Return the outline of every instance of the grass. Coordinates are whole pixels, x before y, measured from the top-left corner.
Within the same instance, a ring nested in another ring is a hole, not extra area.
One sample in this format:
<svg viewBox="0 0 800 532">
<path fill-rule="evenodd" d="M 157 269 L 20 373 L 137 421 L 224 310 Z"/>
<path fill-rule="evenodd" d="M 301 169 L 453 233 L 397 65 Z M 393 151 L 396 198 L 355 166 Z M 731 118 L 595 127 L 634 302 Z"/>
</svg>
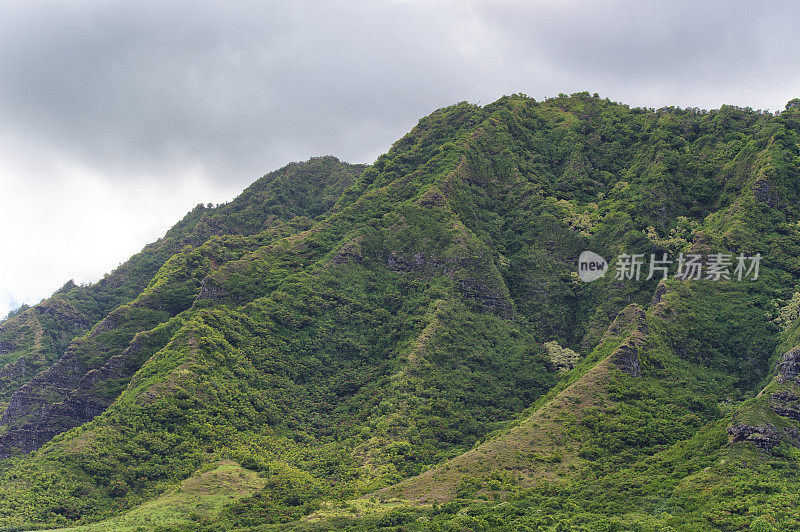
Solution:
<svg viewBox="0 0 800 532">
<path fill-rule="evenodd" d="M 79 532 L 132 531 L 140 528 L 151 529 L 157 526 L 178 526 L 192 523 L 212 521 L 222 508 L 246 496 L 253 494 L 265 485 L 265 480 L 258 476 L 256 472 L 244 468 L 235 462 L 225 460 L 217 463 L 213 469 L 197 473 L 184 481 L 176 488 L 120 516 L 95 524 L 79 527 L 58 529 L 64 532 Z"/>
<path fill-rule="evenodd" d="M 588 360 L 597 360 L 597 352 L 606 354 L 601 360 L 588 368 L 580 366 L 573 371 L 580 373 L 579 377 L 536 409 L 526 418 L 506 431 L 467 452 L 421 474 L 367 496 L 382 500 L 401 499 L 420 504 L 446 501 L 455 498 L 467 482 L 477 482 L 481 492 L 484 482 L 489 486 L 494 477 L 508 481 L 500 484 L 504 490 L 529 487 L 541 480 L 557 480 L 568 476 L 582 465 L 578 455 L 582 441 L 571 429 L 575 428 L 588 408 L 603 408 L 608 399 L 606 390 L 614 366 L 612 362 L 614 349 L 620 345 L 622 338 L 610 337 L 594 351 Z"/>
<path fill-rule="evenodd" d="M 309 523 L 323 523 L 330 520 L 359 518 L 379 516 L 393 510 L 408 508 L 407 502 L 401 499 L 397 499 L 379 500 L 375 498 L 370 499 L 360 499 L 338 503 L 331 501 L 324 503 L 322 508 L 304 518 L 302 522 Z"/>
</svg>

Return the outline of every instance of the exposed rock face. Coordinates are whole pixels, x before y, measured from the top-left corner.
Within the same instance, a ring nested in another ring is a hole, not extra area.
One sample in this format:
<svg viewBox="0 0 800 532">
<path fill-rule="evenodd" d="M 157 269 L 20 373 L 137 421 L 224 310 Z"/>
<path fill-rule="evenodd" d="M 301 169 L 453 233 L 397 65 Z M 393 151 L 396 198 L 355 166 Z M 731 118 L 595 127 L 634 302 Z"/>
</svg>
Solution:
<svg viewBox="0 0 800 532">
<path fill-rule="evenodd" d="M 2 450 L 0 450 L 0 459 L 10 456 L 16 453 L 22 453 L 26 454 L 37 450 L 43 443 L 56 436 L 60 432 L 54 431 L 40 431 L 20 429 L 3 435 L 2 440 Z M 42 443 L 37 442 L 42 441 Z"/>
<path fill-rule="evenodd" d="M 648 330 L 646 315 L 643 309 L 638 304 L 631 304 L 620 312 L 605 334 L 604 339 L 610 336 L 622 336 L 628 333 L 627 337 L 611 356 L 611 361 L 621 370 L 635 377 L 641 376 L 641 366 L 638 355 L 639 351 L 643 348 L 647 338 Z"/>
<path fill-rule="evenodd" d="M 612 356 L 612 360 L 619 369 L 635 377 L 641 377 L 641 365 L 638 356 L 638 351 L 642 343 L 629 338 L 618 348 Z"/>
<path fill-rule="evenodd" d="M 800 346 L 796 346 L 783 355 L 777 366 L 777 381 L 783 383 L 792 380 L 799 382 L 798 377 L 800 374 Z"/>
<path fill-rule="evenodd" d="M 392 270 L 396 271 L 409 272 L 418 270 L 422 270 L 426 268 L 439 269 L 447 265 L 451 267 L 445 268 L 445 272 L 451 272 L 456 268 L 464 266 L 469 262 L 469 258 L 455 258 L 441 259 L 432 253 L 417 252 L 410 256 L 398 251 L 392 251 L 387 258 L 387 266 Z"/>
<path fill-rule="evenodd" d="M 27 371 L 27 365 L 25 359 L 19 358 L 14 362 L 8 364 L 1 369 L 0 370 L 0 381 L 6 379 L 11 380 L 15 380 L 23 376 Z"/>
<path fill-rule="evenodd" d="M 778 401 L 795 401 L 800 398 L 795 394 L 789 391 L 782 391 L 771 394 L 771 399 Z"/>
<path fill-rule="evenodd" d="M 777 365 L 777 373 L 775 381 L 786 385 L 784 388 L 770 394 L 768 398 L 761 396 L 768 401 L 766 406 L 780 416 L 796 422 L 800 422 L 800 397 L 796 386 L 800 372 L 800 345 L 790 350 L 782 356 Z M 742 441 L 748 441 L 765 450 L 770 450 L 783 440 L 787 439 L 796 446 L 800 437 L 800 431 L 790 426 L 783 426 L 779 429 L 770 424 L 754 426 L 747 424 L 738 424 L 727 428 L 731 443 Z"/>
<path fill-rule="evenodd" d="M 409 255 L 399 251 L 392 251 L 387 258 L 387 265 L 390 270 L 404 272 L 415 272 L 435 274 L 443 273 L 456 281 L 460 291 L 465 298 L 479 305 L 483 308 L 507 317 L 513 314 L 513 304 L 510 299 L 496 283 L 488 276 L 479 273 L 487 267 L 486 261 L 480 257 L 468 256 L 439 258 L 436 254 L 429 252 L 419 252 Z"/>
<path fill-rule="evenodd" d="M 663 297 L 668 291 L 665 283 L 662 279 L 659 283 L 654 293 L 651 304 L 654 307 L 660 304 Z"/>
<path fill-rule="evenodd" d="M 7 424 L 13 424 L 24 420 L 30 417 L 37 417 L 42 408 L 65 395 L 78 384 L 80 377 L 87 370 L 72 351 L 68 350 L 57 363 L 50 368 L 38 374 L 33 380 L 16 391 L 10 399 L 8 407 L 0 419 L 0 423 Z"/>
<path fill-rule="evenodd" d="M 770 408 L 777 414 L 795 421 L 800 421 L 800 405 L 798 402 L 799 397 L 794 393 L 787 390 L 783 390 L 770 395 Z"/>
<path fill-rule="evenodd" d="M 632 303 L 619 312 L 612 323 L 609 326 L 603 336 L 602 341 L 611 336 L 624 336 L 636 330 L 641 330 L 643 334 L 647 334 L 647 325 L 645 312 L 638 304 Z"/>
<path fill-rule="evenodd" d="M 75 356 L 69 350 L 59 361 L 50 368 L 38 374 L 33 380 L 16 391 L 10 399 L 8 406 L 0 419 L 0 423 L 12 426 L 8 432 L 0 436 L 0 458 L 5 458 L 16 451 L 31 452 L 65 429 L 49 426 L 44 423 L 48 409 L 78 384 L 81 372 L 85 370 Z"/>
<path fill-rule="evenodd" d="M 130 379 L 142 363 L 143 354 L 153 347 L 147 347 L 146 334 L 138 334 L 122 354 L 113 356 L 98 368 L 87 367 L 75 354 L 76 345 L 81 341 L 76 341 L 60 360 L 49 369 L 40 373 L 30 382 L 15 392 L 1 418 L 0 423 L 10 425 L 10 431 L 0 436 L 0 460 L 20 451 L 28 453 L 37 449 L 58 434 L 89 421 L 107 409 L 114 399 L 97 393 L 97 384 Z"/>
<path fill-rule="evenodd" d="M 776 403 L 771 405 L 772 410 L 776 413 L 782 416 L 796 421 L 800 421 L 800 409 L 796 406 L 791 406 L 784 403 Z"/>
<path fill-rule="evenodd" d="M 223 287 L 219 285 L 219 281 L 212 276 L 206 276 L 201 282 L 200 289 L 196 298 L 195 302 L 206 300 L 211 300 L 220 303 L 224 302 L 230 295 Z"/>
<path fill-rule="evenodd" d="M 778 444 L 781 440 L 779 433 L 773 425 L 769 424 L 754 426 L 745 424 L 728 427 L 727 431 L 729 435 L 730 444 L 742 441 L 747 441 L 751 442 L 761 449 L 770 450 Z"/>
<path fill-rule="evenodd" d="M 55 347 L 60 339 L 82 333 L 90 326 L 89 318 L 68 303 L 57 299 L 45 301 L 0 323 L 0 337 L 5 338 L 0 344 L 0 354 L 15 354 L 5 366 L 0 366 L 0 399 L 9 400 L 11 393 L 35 377 L 38 372 L 56 361 L 61 352 L 57 352 Z"/>
<path fill-rule="evenodd" d="M 459 279 L 458 283 L 461 293 L 467 298 L 477 303 L 482 307 L 487 310 L 495 312 L 505 317 L 509 317 L 513 312 L 513 307 L 509 300 L 498 290 L 485 280 L 472 278 Z"/>
<path fill-rule="evenodd" d="M 773 207 L 781 206 L 782 200 L 781 196 L 771 182 L 768 179 L 760 178 L 753 184 L 753 191 L 756 198 L 761 202 Z"/>
</svg>

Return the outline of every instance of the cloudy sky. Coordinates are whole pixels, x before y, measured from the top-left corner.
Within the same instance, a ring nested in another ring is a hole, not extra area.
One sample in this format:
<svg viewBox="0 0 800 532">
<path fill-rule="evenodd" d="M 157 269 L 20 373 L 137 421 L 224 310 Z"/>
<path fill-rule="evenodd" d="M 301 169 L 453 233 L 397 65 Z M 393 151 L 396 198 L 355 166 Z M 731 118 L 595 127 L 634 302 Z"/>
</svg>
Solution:
<svg viewBox="0 0 800 532">
<path fill-rule="evenodd" d="M 290 161 L 331 153 L 348 162 L 371 162 L 425 114 L 459 101 L 487 104 L 504 94 L 521 92 L 538 99 L 585 90 L 633 105 L 652 107 L 671 105 L 717 108 L 724 103 L 776 111 L 800 93 L 800 11 L 793 2 L 613 1 L 313 1 L 74 1 L 0 0 L 0 316 L 21 302 L 34 303 L 68 281 L 93 282 L 160 235 L 197 203 L 228 201 L 254 179 Z"/>
</svg>

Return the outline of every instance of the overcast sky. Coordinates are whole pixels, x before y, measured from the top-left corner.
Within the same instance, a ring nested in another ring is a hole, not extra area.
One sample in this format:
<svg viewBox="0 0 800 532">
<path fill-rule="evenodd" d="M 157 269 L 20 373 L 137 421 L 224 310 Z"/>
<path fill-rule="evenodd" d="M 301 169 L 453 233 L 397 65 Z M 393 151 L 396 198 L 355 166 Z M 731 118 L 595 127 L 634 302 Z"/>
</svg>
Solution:
<svg viewBox="0 0 800 532">
<path fill-rule="evenodd" d="M 258 177 L 289 162 L 329 153 L 349 162 L 371 162 L 423 116 L 440 107 L 463 101 L 486 104 L 505 94 L 521 92 L 538 99 L 584 90 L 633 105 L 652 107 L 671 105 L 716 108 L 724 103 L 777 111 L 800 92 L 800 10 L 794 2 L 610 1 L 359 1 L 278 2 L 144 1 L 0 1 L 0 317 L 20 302 L 35 303 L 69 280 L 92 282 L 158 237 L 198 202 L 225 202 Z"/>
</svg>

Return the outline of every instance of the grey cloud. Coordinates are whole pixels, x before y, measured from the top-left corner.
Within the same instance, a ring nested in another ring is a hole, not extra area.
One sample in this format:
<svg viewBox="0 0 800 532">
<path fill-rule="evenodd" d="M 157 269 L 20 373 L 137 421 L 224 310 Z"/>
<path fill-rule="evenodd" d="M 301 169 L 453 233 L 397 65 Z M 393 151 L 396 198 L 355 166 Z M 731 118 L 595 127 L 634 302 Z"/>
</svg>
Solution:
<svg viewBox="0 0 800 532">
<path fill-rule="evenodd" d="M 668 105 L 715 107 L 725 103 L 777 110 L 800 93 L 800 18 L 794 2 L 600 0 L 470 1 L 287 0 L 283 1 L 93 0 L 0 0 L 0 221 L 16 229 L 0 233 L 7 260 L 0 262 L 0 317 L 15 300 L 33 303 L 71 278 L 95 279 L 174 223 L 194 201 L 223 201 L 264 172 L 315 155 L 332 154 L 350 162 L 370 162 L 430 111 L 464 100 L 486 104 L 506 93 L 523 92 L 538 98 L 586 90 L 633 105 L 658 107 Z"/>
<path fill-rule="evenodd" d="M 570 85 L 556 90 L 590 90 L 593 82 L 628 98 L 627 104 L 649 105 L 647 101 L 636 101 L 643 93 L 650 97 L 654 89 L 660 89 L 665 95 L 682 101 L 652 102 L 653 106 L 702 102 L 728 103 L 756 107 L 782 108 L 786 100 L 775 101 L 775 92 L 791 97 L 791 90 L 797 90 L 797 78 L 791 68 L 800 58 L 800 36 L 795 29 L 800 26 L 800 13 L 794 3 L 785 1 L 762 4 L 740 1 L 602 2 L 582 1 L 530 3 L 508 2 L 480 5 L 481 18 L 497 32 L 510 33 L 510 51 L 517 63 L 525 65 L 532 57 L 550 70 L 560 72 Z M 721 101 L 732 93 L 748 99 L 743 101 Z"/>
<path fill-rule="evenodd" d="M 86 164 L 102 167 L 112 175 L 129 176 L 131 170 L 154 173 L 196 161 L 218 174 L 247 173 L 237 179 L 252 179 L 253 174 L 290 160 L 327 152 L 358 160 L 375 157 L 422 114 L 456 101 L 469 82 L 469 68 L 453 57 L 441 26 L 451 14 L 438 8 L 432 13 L 404 5 L 303 3 L 249 4 L 247 9 L 226 4 L 138 2 L 133 4 L 103 3 L 65 7 L 25 4 L 4 20 L 0 45 L 0 117 L 21 135 L 65 152 Z"/>
<path fill-rule="evenodd" d="M 369 162 L 422 116 L 436 108 L 466 99 L 485 103 L 505 93 L 522 91 L 540 98 L 574 90 L 607 91 L 612 98 L 676 97 L 676 104 L 712 101 L 717 94 L 753 94 L 753 101 L 731 102 L 762 108 L 756 92 L 770 78 L 769 94 L 786 94 L 790 73 L 781 72 L 797 59 L 796 12 L 788 2 L 770 4 L 769 12 L 741 2 L 373 2 L 42 2 L 6 3 L 0 22 L 0 119 L 32 150 L 47 147 L 51 156 L 74 160 L 114 178 L 150 175 L 170 176 L 181 168 L 199 165 L 217 179 L 244 183 L 282 163 L 328 152 L 348 160 Z"/>
</svg>

